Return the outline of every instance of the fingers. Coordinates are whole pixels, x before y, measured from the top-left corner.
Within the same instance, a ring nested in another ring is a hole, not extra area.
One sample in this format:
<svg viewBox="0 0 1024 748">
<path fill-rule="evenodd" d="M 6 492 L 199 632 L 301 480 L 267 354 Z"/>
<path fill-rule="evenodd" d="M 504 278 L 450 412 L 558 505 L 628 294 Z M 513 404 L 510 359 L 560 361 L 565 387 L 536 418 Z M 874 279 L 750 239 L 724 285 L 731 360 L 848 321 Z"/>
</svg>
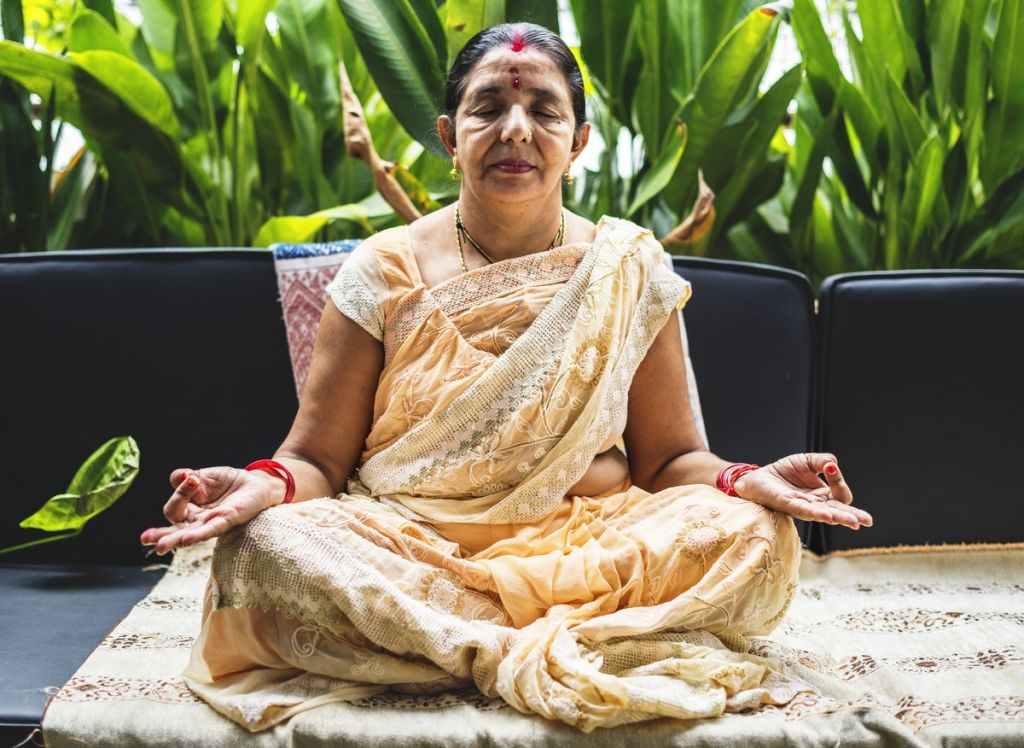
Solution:
<svg viewBox="0 0 1024 748">
<path fill-rule="evenodd" d="M 171 523 L 178 523 L 188 520 L 189 504 L 198 504 L 204 494 L 198 473 L 189 469 L 174 470 L 171 475 L 171 483 L 176 486 L 175 491 L 164 507 L 164 515 Z"/>
<path fill-rule="evenodd" d="M 229 514 L 211 511 L 205 513 L 199 518 L 192 521 L 177 523 L 171 526 L 148 529 L 141 534 L 140 541 L 145 545 L 155 545 L 155 550 L 158 555 L 163 555 L 176 548 L 187 546 L 222 534 L 236 523 Z"/>
<path fill-rule="evenodd" d="M 166 528 L 171 531 L 163 535 L 155 542 L 157 555 L 163 555 L 177 548 L 186 546 L 221 535 L 232 526 L 231 521 L 225 516 L 213 516 L 202 522 L 189 523 L 181 527 Z"/>
<path fill-rule="evenodd" d="M 852 491 L 846 481 L 834 458 L 825 463 L 822 471 L 830 491 L 830 497 L 849 505 L 853 499 Z"/>
<path fill-rule="evenodd" d="M 777 506 L 772 507 L 784 512 L 798 519 L 821 522 L 833 525 L 841 525 L 857 531 L 862 526 L 871 526 L 873 520 L 870 514 L 858 508 L 850 506 L 835 500 L 820 501 L 808 496 L 794 494 L 780 497 Z"/>
<path fill-rule="evenodd" d="M 172 471 L 169 477 L 171 486 L 172 488 L 176 489 L 181 482 L 189 473 L 194 472 L 189 468 L 180 468 Z"/>
</svg>

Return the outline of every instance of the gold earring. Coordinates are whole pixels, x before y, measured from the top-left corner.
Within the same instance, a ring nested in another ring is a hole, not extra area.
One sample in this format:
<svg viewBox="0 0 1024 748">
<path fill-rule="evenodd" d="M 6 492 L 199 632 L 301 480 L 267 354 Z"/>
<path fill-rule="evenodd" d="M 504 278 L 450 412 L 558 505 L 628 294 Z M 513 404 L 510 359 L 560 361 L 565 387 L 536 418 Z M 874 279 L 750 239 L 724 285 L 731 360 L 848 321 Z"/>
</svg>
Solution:
<svg viewBox="0 0 1024 748">
<path fill-rule="evenodd" d="M 457 156 L 453 155 L 452 158 L 452 167 L 450 173 L 450 175 L 453 180 L 457 180 L 459 178 L 460 174 L 457 161 Z"/>
<path fill-rule="evenodd" d="M 575 180 L 575 176 L 571 174 L 568 170 L 563 176 L 564 181 L 569 188 L 573 188 Z"/>
</svg>

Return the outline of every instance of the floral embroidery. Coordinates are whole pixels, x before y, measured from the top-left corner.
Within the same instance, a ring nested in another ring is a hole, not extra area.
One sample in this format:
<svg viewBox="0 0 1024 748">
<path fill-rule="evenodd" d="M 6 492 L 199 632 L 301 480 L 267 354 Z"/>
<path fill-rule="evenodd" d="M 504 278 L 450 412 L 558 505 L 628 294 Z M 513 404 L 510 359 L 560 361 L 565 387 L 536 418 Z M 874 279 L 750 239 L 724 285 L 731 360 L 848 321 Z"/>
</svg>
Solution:
<svg viewBox="0 0 1024 748">
<path fill-rule="evenodd" d="M 721 548 L 725 540 L 725 533 L 721 527 L 703 520 L 688 523 L 679 531 L 675 544 L 684 555 L 695 560 L 706 561 L 707 557 L 715 555 Z"/>
</svg>

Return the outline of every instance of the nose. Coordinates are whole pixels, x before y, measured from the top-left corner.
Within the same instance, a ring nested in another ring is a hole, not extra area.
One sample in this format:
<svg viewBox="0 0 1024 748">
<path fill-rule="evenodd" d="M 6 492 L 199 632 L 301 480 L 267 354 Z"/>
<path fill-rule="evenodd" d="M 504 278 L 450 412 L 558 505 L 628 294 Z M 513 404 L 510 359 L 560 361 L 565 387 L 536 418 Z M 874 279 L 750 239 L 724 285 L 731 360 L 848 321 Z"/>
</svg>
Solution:
<svg viewBox="0 0 1024 748">
<path fill-rule="evenodd" d="M 501 140 L 507 143 L 529 143 L 533 139 L 529 119 L 522 105 L 517 104 L 510 107 L 502 125 Z"/>
</svg>

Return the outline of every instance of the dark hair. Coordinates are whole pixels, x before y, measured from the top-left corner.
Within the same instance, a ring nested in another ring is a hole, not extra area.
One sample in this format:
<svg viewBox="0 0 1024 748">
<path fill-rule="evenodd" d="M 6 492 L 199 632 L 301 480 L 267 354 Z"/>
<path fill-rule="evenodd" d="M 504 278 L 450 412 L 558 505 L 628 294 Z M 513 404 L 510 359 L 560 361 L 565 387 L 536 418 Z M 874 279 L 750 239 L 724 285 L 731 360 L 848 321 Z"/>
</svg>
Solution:
<svg viewBox="0 0 1024 748">
<path fill-rule="evenodd" d="M 497 47 L 506 46 L 514 49 L 533 48 L 547 55 L 564 75 L 571 95 L 576 130 L 580 129 L 586 121 L 585 99 L 582 74 L 575 58 L 570 49 L 560 37 L 546 28 L 532 23 L 504 23 L 492 26 L 479 32 L 468 41 L 457 55 L 447 76 L 445 92 L 445 113 L 454 123 L 456 111 L 462 99 L 468 83 L 467 79 L 472 69 L 483 56 Z"/>
</svg>

